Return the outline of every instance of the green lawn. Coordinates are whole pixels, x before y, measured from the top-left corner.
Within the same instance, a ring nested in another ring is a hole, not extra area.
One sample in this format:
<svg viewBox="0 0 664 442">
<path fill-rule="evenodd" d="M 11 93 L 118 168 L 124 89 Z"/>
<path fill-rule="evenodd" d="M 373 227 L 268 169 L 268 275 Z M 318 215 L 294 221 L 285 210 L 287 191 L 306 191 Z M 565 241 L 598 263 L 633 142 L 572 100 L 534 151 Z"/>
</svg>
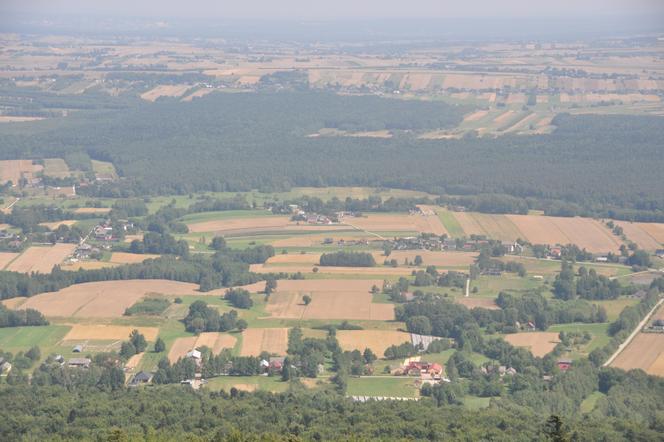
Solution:
<svg viewBox="0 0 664 442">
<path fill-rule="evenodd" d="M 347 394 L 353 396 L 376 396 L 399 397 L 417 397 L 419 393 L 415 384 L 415 378 L 396 376 L 387 376 L 383 377 L 377 377 L 371 378 L 367 377 L 361 378 L 349 378 L 348 385 Z"/>
<path fill-rule="evenodd" d="M 454 238 L 466 236 L 462 227 L 455 217 L 452 211 L 442 208 L 437 208 L 436 211 L 439 218 L 443 224 L 450 236 Z"/>
<path fill-rule="evenodd" d="M 43 354 L 50 348 L 56 346 L 63 338 L 70 329 L 70 326 L 58 325 L 51 325 L 47 326 L 14 327 L 0 328 L 0 349 L 14 353 L 27 350 L 33 346 L 38 345 L 41 349 Z"/>
<path fill-rule="evenodd" d="M 480 297 L 490 297 L 495 298 L 500 291 L 515 293 L 535 289 L 544 285 L 542 280 L 538 280 L 526 277 L 522 278 L 515 274 L 504 273 L 500 276 L 482 276 L 475 280 L 471 281 L 471 292 L 471 296 Z M 478 293 L 472 293 L 472 291 L 477 286 Z"/>
</svg>

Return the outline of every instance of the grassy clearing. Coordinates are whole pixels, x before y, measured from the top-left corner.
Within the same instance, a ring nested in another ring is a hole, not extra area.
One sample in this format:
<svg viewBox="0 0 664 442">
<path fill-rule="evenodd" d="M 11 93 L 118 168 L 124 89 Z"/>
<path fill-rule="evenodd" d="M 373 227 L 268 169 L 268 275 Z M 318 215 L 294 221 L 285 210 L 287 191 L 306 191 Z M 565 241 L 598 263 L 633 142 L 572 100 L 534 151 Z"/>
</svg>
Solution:
<svg viewBox="0 0 664 442">
<path fill-rule="evenodd" d="M 460 224 L 454 216 L 452 212 L 446 209 L 442 208 L 437 208 L 436 211 L 439 218 L 450 235 L 450 236 L 454 238 L 461 237 L 465 236 L 465 232 Z"/>
<path fill-rule="evenodd" d="M 487 397 L 465 396 L 462 401 L 465 408 L 471 410 L 478 410 L 489 407 L 492 398 Z"/>
<path fill-rule="evenodd" d="M 348 385 L 347 394 L 353 396 L 375 396 L 398 397 L 417 397 L 419 393 L 415 384 L 415 378 L 403 377 L 386 376 L 380 377 L 349 378 Z"/>
<path fill-rule="evenodd" d="M 617 319 L 620 314 L 626 307 L 634 305 L 638 303 L 638 299 L 628 298 L 619 298 L 621 299 L 610 300 L 606 300 L 592 301 L 593 304 L 604 307 L 607 313 L 608 319 L 609 321 L 613 321 Z"/>
<path fill-rule="evenodd" d="M 91 160 L 92 164 L 93 171 L 97 174 L 107 174 L 111 176 L 115 179 L 119 178 L 118 177 L 116 170 L 113 164 L 109 162 L 100 161 L 96 160 Z"/>
<path fill-rule="evenodd" d="M 290 383 L 281 381 L 280 377 L 275 376 L 271 377 L 267 376 L 220 376 L 208 380 L 205 388 L 212 391 L 217 391 L 222 390 L 229 391 L 234 387 L 243 390 L 257 390 L 275 392 L 284 392 L 288 390 Z"/>
<path fill-rule="evenodd" d="M 471 296 L 478 297 L 488 297 L 495 298 L 500 291 L 516 294 L 526 291 L 535 289 L 544 286 L 542 280 L 538 280 L 526 277 L 522 278 L 514 274 L 506 273 L 500 276 L 482 276 L 471 282 Z M 478 288 L 478 293 L 472 293 L 473 288 Z"/>
<path fill-rule="evenodd" d="M 588 413 L 592 412 L 595 407 L 597 403 L 601 398 L 605 396 L 604 394 L 598 391 L 595 391 L 588 396 L 584 399 L 580 406 L 580 411 L 583 413 Z"/>
</svg>

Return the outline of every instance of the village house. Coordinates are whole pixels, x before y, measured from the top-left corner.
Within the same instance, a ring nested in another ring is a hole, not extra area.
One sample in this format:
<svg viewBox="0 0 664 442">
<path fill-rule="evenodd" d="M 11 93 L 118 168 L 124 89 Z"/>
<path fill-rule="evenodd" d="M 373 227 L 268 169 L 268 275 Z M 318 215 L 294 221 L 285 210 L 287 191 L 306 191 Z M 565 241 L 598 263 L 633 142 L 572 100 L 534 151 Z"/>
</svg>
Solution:
<svg viewBox="0 0 664 442">
<path fill-rule="evenodd" d="M 88 358 L 70 358 L 68 362 L 68 366 L 71 368 L 84 368 L 86 369 L 90 367 L 92 361 Z"/>
<path fill-rule="evenodd" d="M 129 386 L 137 386 L 143 384 L 147 384 L 151 382 L 153 377 L 153 374 L 149 372 L 141 371 L 134 376 L 129 384 Z"/>
<path fill-rule="evenodd" d="M 572 360 L 570 359 L 559 359 L 557 362 L 557 367 L 562 371 L 566 371 L 570 369 L 572 365 Z"/>
</svg>

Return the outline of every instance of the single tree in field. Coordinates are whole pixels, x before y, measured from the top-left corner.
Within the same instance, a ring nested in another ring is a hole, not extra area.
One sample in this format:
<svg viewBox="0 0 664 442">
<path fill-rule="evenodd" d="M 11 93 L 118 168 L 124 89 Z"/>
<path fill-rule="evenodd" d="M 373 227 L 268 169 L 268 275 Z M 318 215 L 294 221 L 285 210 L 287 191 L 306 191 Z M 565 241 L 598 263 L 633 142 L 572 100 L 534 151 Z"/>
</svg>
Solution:
<svg viewBox="0 0 664 442">
<path fill-rule="evenodd" d="M 243 319 L 239 319 L 236 324 L 237 329 L 241 332 L 247 329 L 248 325 L 247 321 Z"/>
<path fill-rule="evenodd" d="M 134 329 L 130 335 L 130 341 L 136 351 L 136 353 L 140 353 L 144 351 L 147 347 L 147 342 L 145 338 L 138 330 Z"/>
<path fill-rule="evenodd" d="M 414 264 L 417 266 L 421 266 L 423 262 L 422 256 L 418 255 L 414 258 Z"/>
<path fill-rule="evenodd" d="M 312 300 L 312 298 L 308 295 L 304 295 L 302 298 L 302 300 L 305 306 L 308 306 Z"/>
<path fill-rule="evenodd" d="M 268 296 L 273 292 L 275 291 L 277 287 L 277 283 L 276 279 L 272 278 L 271 278 L 267 280 L 266 279 L 265 294 L 267 296 Z"/>
<path fill-rule="evenodd" d="M 154 350 L 156 353 L 160 353 L 164 351 L 165 351 L 165 342 L 161 339 L 163 338 L 158 337 L 156 341 L 154 346 Z"/>
</svg>

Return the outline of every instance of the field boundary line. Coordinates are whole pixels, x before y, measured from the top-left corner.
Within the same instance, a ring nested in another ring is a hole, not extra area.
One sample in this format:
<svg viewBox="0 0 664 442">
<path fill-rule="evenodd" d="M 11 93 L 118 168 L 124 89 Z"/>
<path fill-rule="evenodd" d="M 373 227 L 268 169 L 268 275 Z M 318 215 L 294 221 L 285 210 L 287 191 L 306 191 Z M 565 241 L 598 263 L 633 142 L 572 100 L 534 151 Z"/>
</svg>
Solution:
<svg viewBox="0 0 664 442">
<path fill-rule="evenodd" d="M 620 344 L 618 348 L 614 353 L 602 366 L 605 367 L 611 364 L 624 349 L 625 349 L 638 333 L 640 333 L 642 329 L 650 318 L 653 316 L 656 311 L 664 301 L 664 298 L 661 298 L 657 303 L 648 313 L 642 320 L 635 328 L 634 330 L 622 344 Z"/>
</svg>

